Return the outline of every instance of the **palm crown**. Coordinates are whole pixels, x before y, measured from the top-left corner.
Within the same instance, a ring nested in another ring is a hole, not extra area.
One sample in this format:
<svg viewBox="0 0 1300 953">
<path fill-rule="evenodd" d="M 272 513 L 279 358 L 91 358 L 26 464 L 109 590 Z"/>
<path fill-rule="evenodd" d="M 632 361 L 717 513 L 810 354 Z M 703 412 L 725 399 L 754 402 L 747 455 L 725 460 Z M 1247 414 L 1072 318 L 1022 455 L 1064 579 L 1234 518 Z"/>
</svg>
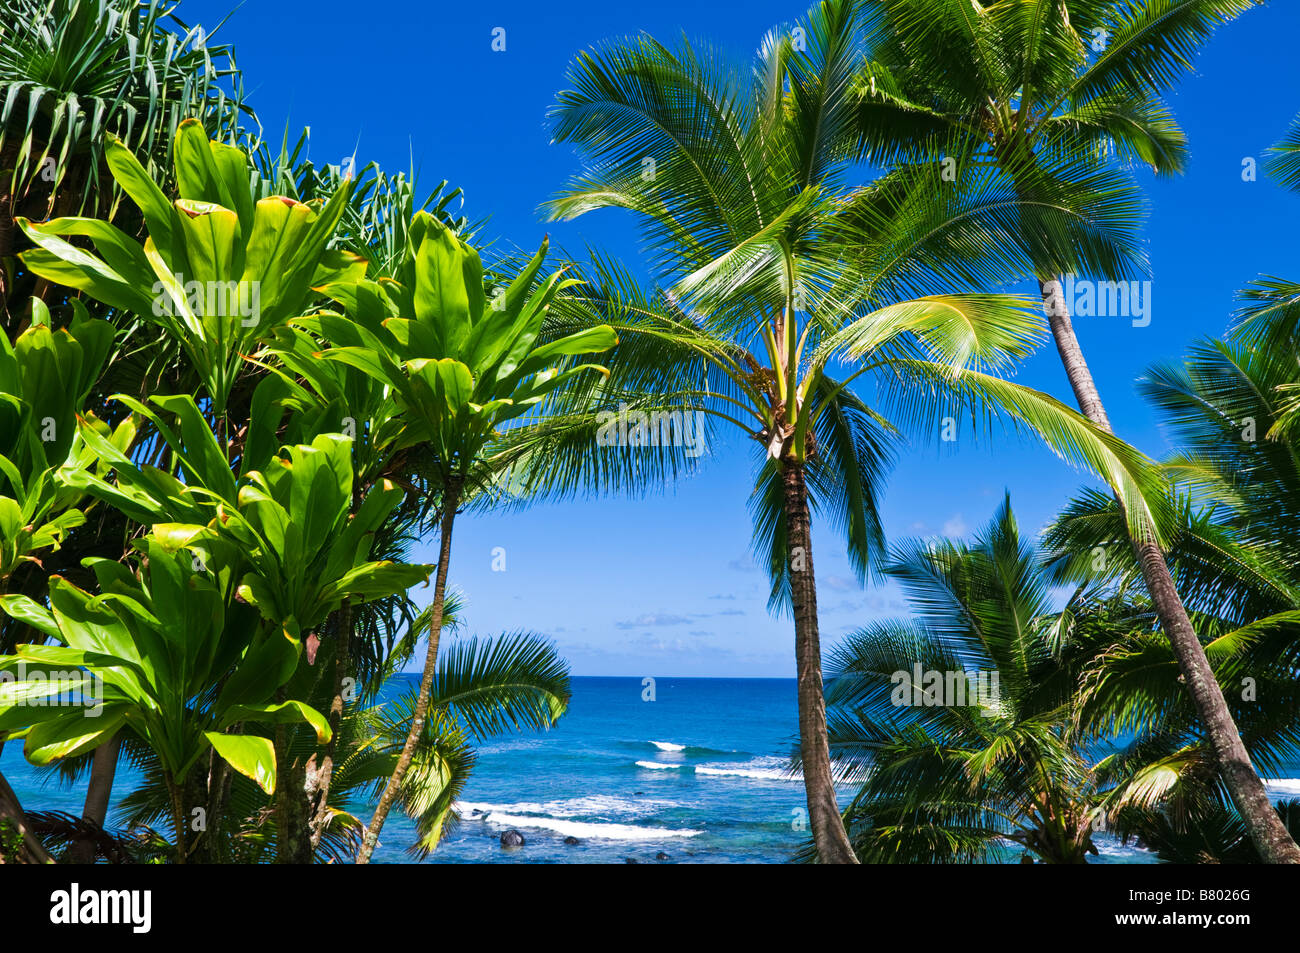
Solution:
<svg viewBox="0 0 1300 953">
<path fill-rule="evenodd" d="M 883 621 L 854 634 L 833 654 L 828 699 L 831 709 L 831 747 L 845 775 L 862 779 L 863 786 L 848 809 L 855 847 L 865 861 L 937 863 L 997 859 L 1010 839 L 1044 862 L 1079 863 L 1091 852 L 1096 784 L 1069 716 L 1075 676 L 1089 640 L 1070 630 L 1071 614 L 1054 612 L 1050 579 L 1036 552 L 1023 541 L 1008 499 L 971 543 L 912 541 L 899 546 L 887 571 L 905 587 L 915 618 Z"/>
<path fill-rule="evenodd" d="M 1040 435 L 1057 451 L 1106 475 L 1141 513 L 1146 468 L 1139 457 L 1050 398 L 990 374 L 1028 353 L 1042 326 L 1020 298 L 946 293 L 975 285 L 991 287 L 1030 255 L 1016 235 L 1044 233 L 1059 242 L 1071 226 L 1048 205 L 1022 202 L 1005 177 L 964 172 L 961 188 L 949 187 L 936 167 L 909 166 L 865 189 L 848 186 L 857 139 L 855 78 L 865 58 L 868 20 L 857 3 L 823 2 L 799 26 L 767 36 L 748 70 L 688 44 L 673 50 L 645 36 L 580 55 L 553 114 L 556 139 L 577 143 L 587 167 L 549 207 L 552 216 L 569 218 L 603 206 L 637 212 L 650 240 L 658 292 L 646 293 L 624 272 L 593 262 L 590 287 L 557 299 L 555 333 L 604 321 L 622 339 L 610 382 L 589 384 L 585 395 L 606 407 L 624 403 L 636 412 L 690 409 L 737 428 L 764 449 L 753 497 L 756 547 L 773 580 L 773 601 L 793 607 L 800 686 L 801 754 L 818 849 L 824 860 L 853 860 L 837 819 L 825 746 L 809 508 L 827 511 L 846 535 L 851 563 L 862 578 L 883 546 L 877 498 L 900 428 L 850 389 L 858 375 L 874 374 L 882 407 L 899 411 L 903 424 L 936 424 L 942 410 L 996 409 Z M 687 448 L 662 440 L 612 448 L 581 434 L 540 443 L 531 478 L 547 489 L 625 482 L 638 467 L 650 474 L 686 464 Z M 1105 248 L 1109 223 L 1088 219 Z M 836 377 L 846 358 L 858 366 Z"/>
</svg>

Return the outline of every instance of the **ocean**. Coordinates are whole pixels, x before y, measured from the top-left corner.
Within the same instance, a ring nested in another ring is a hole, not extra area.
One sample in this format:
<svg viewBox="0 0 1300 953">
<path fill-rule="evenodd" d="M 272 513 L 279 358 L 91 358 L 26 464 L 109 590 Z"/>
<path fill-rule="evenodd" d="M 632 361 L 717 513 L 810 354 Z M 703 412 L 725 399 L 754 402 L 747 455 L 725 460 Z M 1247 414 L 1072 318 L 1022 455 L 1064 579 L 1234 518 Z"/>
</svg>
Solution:
<svg viewBox="0 0 1300 953">
<path fill-rule="evenodd" d="M 574 677 L 570 710 L 551 731 L 504 735 L 478 746 L 478 762 L 460 803 L 461 819 L 426 863 L 788 863 L 807 838 L 802 783 L 785 770 L 795 740 L 796 704 L 794 679 L 657 678 L 651 701 L 641 678 Z M 9 743 L 0 757 L 0 766 L 26 808 L 80 812 L 84 787 L 62 788 L 55 781 L 44 784 L 22 758 L 19 744 Z M 411 863 L 407 849 L 414 841 L 414 826 L 395 809 L 386 825 L 374 860 L 389 863 Z M 1101 863 L 1153 863 L 1151 854 L 1101 834 Z M 523 847 L 502 848 L 499 835 L 513 828 L 526 838 Z M 1270 784 L 1272 794 L 1300 795 L 1300 781 Z M 398 676 L 385 692 L 407 691 L 416 676 Z M 358 804 L 354 812 L 368 821 L 369 805 Z M 124 793 L 130 776 L 121 776 L 118 794 Z M 853 792 L 842 787 L 841 804 Z"/>
</svg>

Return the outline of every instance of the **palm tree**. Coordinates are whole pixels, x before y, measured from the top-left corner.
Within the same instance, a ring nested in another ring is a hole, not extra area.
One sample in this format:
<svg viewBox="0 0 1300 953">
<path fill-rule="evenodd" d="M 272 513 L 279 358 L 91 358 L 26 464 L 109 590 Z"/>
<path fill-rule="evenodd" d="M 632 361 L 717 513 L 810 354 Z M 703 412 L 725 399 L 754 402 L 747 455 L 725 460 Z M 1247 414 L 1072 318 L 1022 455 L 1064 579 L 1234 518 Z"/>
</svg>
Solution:
<svg viewBox="0 0 1300 953">
<path fill-rule="evenodd" d="M 1294 341 L 1258 339 L 1251 334 L 1196 345 L 1185 362 L 1154 365 L 1141 383 L 1142 392 L 1162 413 L 1181 448 L 1164 465 L 1179 494 L 1170 507 L 1171 523 L 1165 530 L 1169 565 L 1252 760 L 1276 777 L 1299 749 L 1300 688 L 1294 677 L 1300 621 L 1300 553 L 1292 531 L 1300 517 L 1300 475 L 1295 434 L 1275 431 L 1288 388 L 1300 383 L 1300 363 Z M 1088 674 L 1080 695 L 1092 730 L 1111 730 L 1120 723 L 1141 732 L 1123 766 L 1135 795 L 1121 823 L 1174 857 L 1262 857 L 1252 842 L 1236 844 L 1243 822 L 1217 782 L 1212 753 L 1178 682 L 1178 666 L 1168 643 L 1147 633 L 1107 653 Z M 1116 502 L 1091 490 L 1078 495 L 1049 528 L 1043 543 L 1059 561 L 1056 580 L 1130 590 L 1141 580 L 1141 570 L 1127 541 Z"/>
<path fill-rule="evenodd" d="M 1246 342 L 1278 347 L 1287 352 L 1293 345 L 1295 332 L 1300 325 L 1300 282 L 1266 275 L 1254 281 L 1242 293 L 1242 308 L 1233 336 Z M 1283 139 L 1273 146 L 1265 163 L 1266 172 L 1276 183 L 1293 192 L 1300 193 L 1300 116 L 1296 116 Z M 1279 384 L 1280 396 L 1285 398 L 1277 413 L 1269 436 L 1289 435 L 1300 422 L 1300 386 L 1293 382 Z"/>
<path fill-rule="evenodd" d="M 996 165 L 1015 180 L 1017 190 L 1026 200 L 1079 208 L 1058 170 L 1061 162 L 1103 163 L 1114 157 L 1141 161 L 1163 176 L 1181 171 L 1187 155 L 1186 140 L 1159 94 L 1188 69 L 1191 58 L 1218 27 L 1255 5 L 1253 0 L 1162 0 L 1140 5 L 1118 0 L 1066 0 L 1032 3 L 959 0 L 880 0 L 872 38 L 872 58 L 859 77 L 859 156 L 879 161 L 937 159 Z M 1300 863 L 1300 850 L 1277 819 L 1233 721 L 1171 577 L 1154 527 L 1138 521 L 1133 539 L 1145 583 L 1210 738 L 1225 781 L 1261 853 L 1272 862 Z M 1112 429 L 1060 293 L 1058 276 L 1077 269 L 1112 280 L 1126 278 L 1135 263 L 1133 254 L 1120 259 L 1084 244 L 1074 255 L 1053 255 L 1044 244 L 1033 256 L 1032 275 L 1037 279 L 1057 348 L 1080 409 L 1095 425 Z M 1138 211 L 1116 187 L 1110 196 L 1132 225 Z"/>
<path fill-rule="evenodd" d="M 438 668 L 429 697 L 428 710 L 410 769 L 404 776 L 396 800 L 416 824 L 418 840 L 407 850 L 421 860 L 433 851 L 459 817 L 454 808 L 475 764 L 474 744 L 509 731 L 548 729 L 565 713 L 571 696 L 566 662 L 557 655 L 551 644 L 530 633 L 513 633 L 493 639 L 463 639 L 452 643 L 438 658 Z M 346 725 L 336 778 L 336 797 L 341 801 L 364 793 L 369 801 L 385 787 L 404 748 L 419 698 L 415 689 L 387 703 L 358 710 L 356 738 L 349 744 Z M 427 612 L 411 633 L 427 631 Z M 388 671 L 396 671 L 400 665 L 388 665 Z"/>
<path fill-rule="evenodd" d="M 1087 606 L 1073 599 L 1063 612 L 1054 611 L 1051 580 L 1038 554 L 1023 541 L 1007 497 L 989 524 L 972 542 L 912 540 L 897 547 L 887 572 L 905 588 L 914 618 L 879 622 L 852 634 L 831 656 L 829 690 L 831 755 L 862 787 L 846 810 L 855 850 L 864 862 L 915 863 L 985 862 L 1004 858 L 1008 840 L 1042 863 L 1081 863 L 1097 851 L 1092 839 L 1101 801 L 1095 776 L 1070 717 L 1081 658 L 1086 658 L 1097 637 L 1079 639 L 1074 618 Z"/>
<path fill-rule="evenodd" d="M 1169 478 L 1181 490 L 1167 535 L 1176 579 L 1193 614 L 1212 613 L 1242 626 L 1300 606 L 1300 548 L 1293 530 L 1300 517 L 1300 450 L 1295 435 L 1265 436 L 1283 411 L 1285 388 L 1300 381 L 1300 354 L 1294 341 L 1287 347 L 1236 338 L 1225 341 L 1206 340 L 1192 347 L 1186 360 L 1153 365 L 1138 384 L 1144 397 L 1159 410 L 1179 449 L 1162 464 Z M 1067 560 L 1061 578 L 1084 579 L 1105 576 L 1121 586 L 1132 586 L 1141 576 L 1133 554 L 1117 543 L 1115 503 L 1103 494 L 1088 492 L 1079 495 L 1062 513 L 1046 537 L 1054 553 Z"/>
<path fill-rule="evenodd" d="M 973 543 L 918 541 L 900 545 L 887 572 L 905 587 L 916 618 L 877 623 L 851 636 L 833 655 L 829 691 L 832 753 L 845 772 L 863 785 L 847 811 L 855 847 L 864 861 L 942 863 L 1004 860 L 1007 840 L 1043 863 L 1083 863 L 1099 829 L 1134 838 L 1170 862 L 1260 862 L 1260 857 L 1223 790 L 1169 643 L 1157 633 L 1148 602 L 1131 588 L 1142 579 L 1114 498 L 1088 490 L 1051 526 L 1039 553 L 1023 545 L 1007 504 Z M 1280 566 L 1242 544 L 1227 525 L 1184 505 L 1182 522 L 1171 531 L 1170 568 L 1195 596 L 1193 614 L 1218 678 L 1226 690 L 1248 674 L 1259 698 L 1233 707 L 1251 756 L 1276 771 L 1300 745 L 1294 638 L 1300 615 L 1293 608 L 1256 621 L 1237 606 L 1274 603 L 1281 592 L 1296 593 L 1295 582 L 1273 574 Z M 968 694 L 953 701 L 947 682 L 924 683 L 930 673 L 956 673 Z M 994 671 L 998 678 L 994 697 L 971 695 L 970 674 L 989 684 Z M 1066 583 L 1075 591 L 1059 612 L 1052 607 L 1052 586 Z M 1300 815 L 1280 805 L 1277 813 L 1294 830 Z"/>
<path fill-rule="evenodd" d="M 712 427 L 733 427 L 757 444 L 761 463 L 751 498 L 757 550 L 772 579 L 772 605 L 788 605 L 794 617 L 800 747 L 811 827 L 822 862 L 856 862 L 840 820 L 827 745 L 810 515 L 817 508 L 834 520 L 861 580 L 884 548 L 877 501 L 900 431 L 881 411 L 896 409 L 901 423 L 928 429 L 944 413 L 996 406 L 1065 455 L 1128 483 L 1133 505 L 1143 510 L 1141 458 L 1053 400 L 989 374 L 1027 353 L 1040 325 L 1015 297 L 941 294 L 955 287 L 991 287 L 1020 250 L 1002 239 L 1015 198 L 990 177 L 973 174 L 967 191 L 944 190 L 936 170 L 912 169 L 863 190 L 846 187 L 855 140 L 852 79 L 862 60 L 864 17 L 857 3 L 820 3 L 797 30 L 769 34 L 752 64 L 733 63 L 704 47 L 669 48 L 645 35 L 580 54 L 553 111 L 554 137 L 577 145 L 587 167 L 548 208 L 554 218 L 571 218 L 604 206 L 632 210 L 644 223 L 659 291 L 644 291 L 625 270 L 596 257 L 588 285 L 556 300 L 554 333 L 570 332 L 598 320 L 614 326 L 621 338 L 612 382 L 589 385 L 583 409 L 604 411 L 605 427 L 549 433 L 542 427 L 525 452 L 534 492 L 643 487 L 694 463 L 703 444 L 680 440 L 682 415 L 700 413 Z M 849 384 L 871 373 L 879 390 L 878 407 L 859 399 Z M 1042 209 L 1024 212 L 1048 228 L 1054 214 Z M 844 356 L 862 365 L 836 377 Z"/>
</svg>

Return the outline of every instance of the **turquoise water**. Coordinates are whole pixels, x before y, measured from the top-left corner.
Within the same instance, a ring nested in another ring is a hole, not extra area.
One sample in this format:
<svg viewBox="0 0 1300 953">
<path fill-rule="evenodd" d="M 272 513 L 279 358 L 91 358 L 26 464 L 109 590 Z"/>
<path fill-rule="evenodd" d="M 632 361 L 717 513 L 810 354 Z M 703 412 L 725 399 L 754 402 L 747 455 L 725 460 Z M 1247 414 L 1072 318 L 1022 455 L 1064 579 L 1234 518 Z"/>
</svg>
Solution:
<svg viewBox="0 0 1300 953">
<path fill-rule="evenodd" d="M 573 678 L 573 697 L 569 711 L 551 731 L 503 736 L 480 746 L 478 763 L 461 802 L 462 819 L 427 862 L 466 863 L 624 863 L 629 858 L 644 863 L 779 863 L 789 861 L 805 840 L 803 786 L 786 771 L 797 719 L 794 679 L 657 679 L 651 701 L 639 678 Z M 0 766 L 28 809 L 81 812 L 84 785 L 69 789 L 41 781 L 21 757 L 20 745 L 11 742 L 0 757 Z M 392 863 L 411 862 L 406 849 L 414 840 L 413 825 L 395 812 L 386 825 L 375 860 Z M 1154 859 L 1139 849 L 1103 837 L 1101 863 L 1150 863 Z M 513 828 L 527 840 L 522 848 L 502 849 L 500 835 Z M 390 683 L 388 691 L 406 691 L 415 677 L 402 676 Z M 355 805 L 357 815 L 369 819 L 368 805 Z M 118 794 L 130 783 L 130 775 L 122 775 Z M 844 787 L 841 802 L 852 794 Z"/>
<path fill-rule="evenodd" d="M 787 863 L 809 836 L 804 829 L 805 805 L 801 780 L 786 771 L 790 753 L 796 743 L 796 682 L 792 679 L 656 679 L 654 701 L 644 701 L 642 680 L 634 678 L 574 678 L 571 708 L 552 731 L 504 738 L 481 748 L 479 762 L 462 803 L 462 822 L 430 859 L 440 862 L 624 863 L 629 857 L 640 863 Z M 411 827 L 386 828 L 381 859 L 401 863 Z M 1101 862 L 1153 862 L 1145 852 L 1105 839 Z M 522 848 L 502 849 L 499 834 L 508 829 L 518 830 L 528 842 Z M 852 788 L 842 787 L 841 804 L 851 796 Z M 579 845 L 565 844 L 565 836 L 578 837 Z"/>
<path fill-rule="evenodd" d="M 802 785 L 785 773 L 794 737 L 796 705 L 794 679 L 656 679 L 653 701 L 646 701 L 640 678 L 573 678 L 573 697 L 568 713 L 548 732 L 509 736 L 484 745 L 462 804 L 462 821 L 432 858 L 442 862 L 651 862 L 662 852 L 675 862 L 788 862 L 807 835 L 799 829 L 804 809 Z M 403 860 L 401 829 L 385 831 L 383 860 Z M 498 841 L 502 830 L 517 829 L 528 841 L 523 848 L 504 850 Z M 578 838 L 578 845 L 564 843 L 565 836 Z"/>
</svg>

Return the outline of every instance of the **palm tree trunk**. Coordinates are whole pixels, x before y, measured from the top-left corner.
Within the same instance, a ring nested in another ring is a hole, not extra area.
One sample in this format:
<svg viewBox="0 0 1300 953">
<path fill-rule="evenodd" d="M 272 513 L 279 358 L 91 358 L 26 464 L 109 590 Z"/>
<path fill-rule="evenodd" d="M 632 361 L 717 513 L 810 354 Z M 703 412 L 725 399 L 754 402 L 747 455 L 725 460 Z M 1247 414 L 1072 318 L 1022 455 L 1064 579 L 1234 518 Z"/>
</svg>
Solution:
<svg viewBox="0 0 1300 953">
<path fill-rule="evenodd" d="M 415 749 L 427 718 L 443 616 L 453 526 L 460 495 L 460 484 L 457 479 L 447 483 L 442 504 L 440 551 L 436 572 L 428 645 L 422 678 L 410 728 L 396 766 L 382 795 L 371 822 L 366 831 L 356 861 L 357 865 L 369 863 L 383 825 L 413 759 Z"/>
<path fill-rule="evenodd" d="M 336 616 L 337 625 L 334 662 L 334 692 L 328 716 L 331 733 L 319 767 L 314 770 L 309 766 L 312 803 L 311 844 L 314 851 L 318 847 L 331 818 L 328 802 L 335 762 L 339 731 L 341 726 L 351 662 L 351 642 L 354 615 L 352 601 L 345 599 Z M 360 479 L 354 474 L 351 496 L 350 515 L 356 515 L 360 499 Z"/>
<path fill-rule="evenodd" d="M 305 768 L 299 760 L 288 757 L 291 729 L 279 724 L 275 731 L 275 743 L 278 779 L 274 797 L 277 832 L 276 864 L 311 864 L 313 857 L 310 822 L 312 811 L 305 785 Z"/>
<path fill-rule="evenodd" d="M 1152 533 L 1144 541 L 1132 540 L 1148 593 L 1174 653 L 1227 788 L 1262 859 L 1268 863 L 1300 863 L 1300 852 L 1273 807 L 1260 777 L 1253 766 L 1204 651 L 1177 592 L 1165 558 Z M 1062 298 L 1040 280 L 1040 288 L 1057 348 L 1082 413 L 1098 427 L 1113 433 Z"/>
<path fill-rule="evenodd" d="M 195 862 L 205 864 L 221 863 L 226 861 L 226 852 L 229 842 L 221 836 L 223 817 L 231 780 L 228 763 L 215 753 L 215 749 L 210 749 L 208 769 L 205 786 L 207 802 L 205 830 L 195 846 Z M 237 724 L 234 730 L 239 731 L 242 726 Z"/>
<path fill-rule="evenodd" d="M 7 849 L 0 851 L 0 864 L 17 863 L 53 863 L 52 859 L 28 826 L 19 799 L 0 772 L 0 847 L 4 844 L 15 830 L 21 837 L 17 852 L 12 855 L 7 854 Z"/>
<path fill-rule="evenodd" d="M 345 702 L 345 694 L 350 668 L 350 644 L 353 622 L 353 611 L 351 601 L 346 599 L 338 612 L 335 652 L 335 689 L 328 716 L 331 733 L 320 764 L 312 779 L 314 808 L 311 823 L 311 841 L 313 848 L 317 848 L 331 817 L 328 803 L 339 733 Z"/>
<path fill-rule="evenodd" d="M 846 834 L 837 803 L 830 761 L 824 700 L 815 579 L 812 557 L 810 516 L 803 464 L 787 458 L 782 464 L 790 587 L 795 626 L 798 713 L 801 757 L 811 829 L 820 860 L 824 863 L 858 864 Z"/>
<path fill-rule="evenodd" d="M 185 864 L 188 856 L 187 832 L 188 824 L 185 809 L 185 804 L 183 787 L 169 773 L 164 776 L 169 793 L 175 842 L 174 849 L 174 864 Z"/>
<path fill-rule="evenodd" d="M 108 742 L 97 747 L 93 752 L 91 772 L 83 809 L 83 819 L 94 823 L 102 828 L 106 821 L 120 748 L 120 734 Z M 96 845 L 92 840 L 82 839 L 72 845 L 65 860 L 70 863 L 93 864 L 96 856 Z"/>
<path fill-rule="evenodd" d="M 4 260 L 14 255 L 15 235 L 18 230 L 14 220 L 18 197 L 15 191 L 12 172 L 4 175 L 4 170 L 12 170 L 19 157 L 21 142 L 17 136 L 10 136 L 0 157 L 0 202 L 0 317 L 4 323 L 6 333 L 10 333 L 8 301 L 12 294 L 7 270 L 4 266 Z"/>
</svg>

